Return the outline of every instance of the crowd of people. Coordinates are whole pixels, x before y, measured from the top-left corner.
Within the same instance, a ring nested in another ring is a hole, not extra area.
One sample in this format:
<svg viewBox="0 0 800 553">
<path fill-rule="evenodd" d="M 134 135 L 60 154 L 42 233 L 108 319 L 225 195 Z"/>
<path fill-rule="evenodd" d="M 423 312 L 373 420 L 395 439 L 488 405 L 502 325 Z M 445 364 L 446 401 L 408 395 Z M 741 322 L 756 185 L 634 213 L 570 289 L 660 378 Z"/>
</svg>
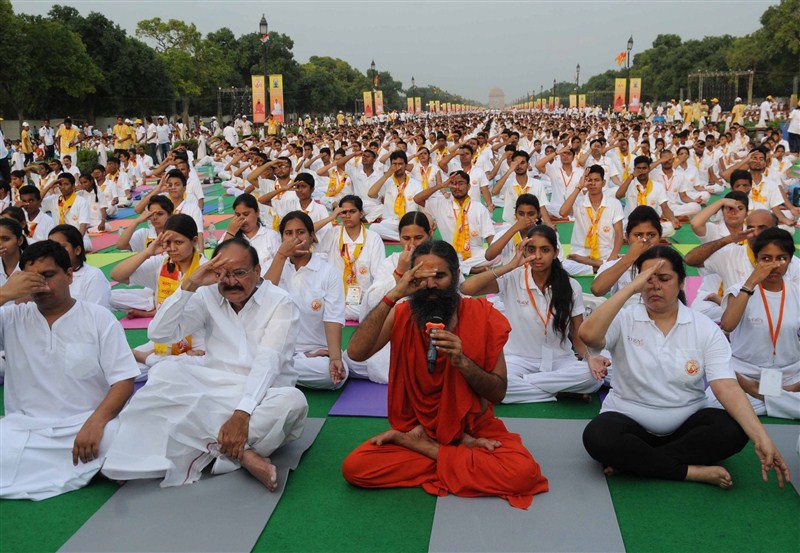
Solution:
<svg viewBox="0 0 800 553">
<path fill-rule="evenodd" d="M 300 387 L 335 391 L 353 377 L 388 384 L 389 430 L 366 441 L 347 457 L 341 470 L 347 482 L 364 487 L 421 486 L 431 494 L 496 495 L 523 509 L 551 485 L 526 447 L 494 414 L 493 403 L 549 402 L 610 388 L 599 415 L 586 427 L 583 445 L 609 476 L 618 472 L 731 487 L 733 478 L 720 463 L 753 440 L 765 480 L 772 469 L 782 486 L 789 469 L 756 415 L 800 418 L 800 264 L 794 254 L 800 207 L 793 203 L 800 135 L 800 107 L 791 112 L 790 143 L 776 130 L 755 139 L 734 115 L 727 123 L 713 108 L 706 118 L 614 118 L 604 113 L 516 111 L 421 117 L 284 132 L 276 125 L 257 130 L 245 119 L 201 130 L 196 151 L 172 142 L 192 135 L 186 129 L 164 135 L 165 117 L 118 121 L 108 136 L 75 128 L 68 118 L 58 130 L 44 125 L 42 162 L 22 145 L 23 161 L 0 180 L 0 345 L 5 373 L 5 417 L 0 420 L 1 497 L 42 499 L 84 486 L 100 471 L 110 479 L 163 478 L 163 486 L 189 484 L 210 466 L 215 475 L 243 467 L 270 490 L 278 485 L 270 454 L 302 433 L 308 406 Z M 127 207 L 135 219 L 119 233 L 116 248 L 133 254 L 116 264 L 108 278 L 86 262 L 93 236 L 108 231 Z M 233 202 L 230 222 L 221 237 L 211 231 L 201 175 L 208 170 Z M 149 342 L 131 349 L 111 310 L 124 311 L 128 319 L 154 317 L 148 327 Z M 688 226 L 702 244 L 683 257 L 666 240 Z M 699 268 L 704 282 L 692 305 L 685 305 L 686 264 Z M 99 157 L 87 173 L 76 169 L 77 148 L 92 145 Z M 348 321 L 358 327 L 345 348 L 341 336 Z M 591 293 L 584 293 L 575 276 L 592 277 Z M 398 244 L 401 251 L 386 255 L 386 244 Z M 134 381 L 147 382 L 134 395 Z"/>
</svg>

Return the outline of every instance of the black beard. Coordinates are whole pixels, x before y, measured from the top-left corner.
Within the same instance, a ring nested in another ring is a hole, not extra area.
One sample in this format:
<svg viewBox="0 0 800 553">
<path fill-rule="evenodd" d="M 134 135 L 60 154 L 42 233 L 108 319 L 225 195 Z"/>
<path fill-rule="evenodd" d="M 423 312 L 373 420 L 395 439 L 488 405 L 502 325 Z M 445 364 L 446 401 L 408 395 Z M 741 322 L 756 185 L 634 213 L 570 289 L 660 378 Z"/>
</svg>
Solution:
<svg viewBox="0 0 800 553">
<path fill-rule="evenodd" d="M 456 287 L 452 287 L 445 290 L 433 289 L 423 289 L 416 292 L 411 296 L 409 301 L 412 314 L 417 324 L 424 329 L 426 322 L 432 321 L 434 317 L 440 317 L 446 326 L 451 320 L 459 305 L 460 297 Z"/>
</svg>

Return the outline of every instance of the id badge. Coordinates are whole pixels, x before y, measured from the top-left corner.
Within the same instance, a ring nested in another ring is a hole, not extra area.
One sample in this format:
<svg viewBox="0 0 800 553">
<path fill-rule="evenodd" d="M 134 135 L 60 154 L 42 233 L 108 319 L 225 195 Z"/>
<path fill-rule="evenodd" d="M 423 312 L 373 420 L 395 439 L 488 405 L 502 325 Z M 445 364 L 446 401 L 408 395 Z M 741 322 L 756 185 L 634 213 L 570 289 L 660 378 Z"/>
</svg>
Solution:
<svg viewBox="0 0 800 553">
<path fill-rule="evenodd" d="M 350 306 L 355 305 L 360 305 L 362 298 L 362 288 L 359 286 L 348 286 L 346 296 L 346 305 Z"/>
<path fill-rule="evenodd" d="M 762 395 L 776 397 L 781 395 L 782 391 L 782 371 L 779 369 L 762 369 L 759 384 L 758 392 Z"/>
<path fill-rule="evenodd" d="M 541 372 L 551 372 L 553 369 L 553 364 L 554 350 L 548 347 L 544 346 L 542 348 L 542 359 L 540 369 Z"/>
</svg>

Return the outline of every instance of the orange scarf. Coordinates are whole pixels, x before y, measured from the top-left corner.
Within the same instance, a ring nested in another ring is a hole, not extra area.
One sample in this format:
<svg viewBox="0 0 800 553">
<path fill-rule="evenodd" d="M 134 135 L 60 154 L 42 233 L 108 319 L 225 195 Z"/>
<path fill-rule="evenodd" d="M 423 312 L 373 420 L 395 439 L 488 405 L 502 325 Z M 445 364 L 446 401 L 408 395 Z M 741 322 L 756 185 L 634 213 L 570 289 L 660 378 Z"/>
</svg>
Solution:
<svg viewBox="0 0 800 553">
<path fill-rule="evenodd" d="M 405 189 L 409 180 L 407 176 L 404 175 L 404 179 L 401 184 L 394 175 L 392 178 L 397 188 L 397 194 L 394 206 L 394 212 L 399 219 L 405 215 L 406 211 Z"/>
<path fill-rule="evenodd" d="M 64 199 L 63 196 L 59 196 L 58 202 L 59 218 L 59 224 L 65 224 L 65 218 L 67 213 L 73 205 L 77 196 L 77 193 L 73 192 L 69 199 Z"/>
<path fill-rule="evenodd" d="M 346 174 L 342 179 L 338 169 L 332 169 L 330 175 L 329 180 L 329 184 L 326 192 L 326 196 L 330 197 L 334 197 L 341 192 L 345 185 L 347 179 Z"/>
<path fill-rule="evenodd" d="M 653 184 L 652 180 L 648 178 L 646 185 L 643 189 L 638 181 L 636 185 L 637 194 L 637 205 L 646 205 L 648 195 L 652 192 L 653 188 Z"/>
<path fill-rule="evenodd" d="M 454 202 L 458 209 L 454 208 L 454 213 L 456 217 L 455 232 L 453 241 L 453 245 L 457 253 L 461 256 L 462 260 L 466 260 L 471 258 L 470 231 L 469 227 L 468 214 L 472 199 L 468 196 L 463 204 L 460 205 L 456 202 Z"/>
<path fill-rule="evenodd" d="M 360 236 L 363 242 L 355 244 L 354 250 L 352 256 L 350 254 L 349 246 L 344 243 L 344 234 L 346 230 L 343 225 L 340 232 L 339 245 L 339 250 L 341 258 L 344 262 L 343 283 L 346 291 L 348 286 L 357 285 L 357 277 L 355 269 L 355 265 L 363 249 L 366 239 L 366 228 L 362 225 Z"/>
<path fill-rule="evenodd" d="M 599 222 L 606 206 L 601 206 L 595 215 L 592 206 L 588 205 L 586 208 L 590 221 L 591 226 L 588 230 L 584 246 L 590 250 L 590 258 L 595 259 L 600 259 L 599 242 Z"/>
<path fill-rule="evenodd" d="M 177 265 L 171 262 L 168 257 L 165 259 L 158 277 L 157 296 L 157 306 L 161 306 L 166 299 L 180 287 L 183 278 L 190 276 L 200 266 L 200 256 L 199 252 L 194 252 L 193 258 L 189 268 L 185 274 L 181 277 Z M 154 352 L 158 355 L 178 355 L 191 349 L 192 345 L 192 340 L 190 335 L 179 342 L 170 345 L 157 343 L 154 344 Z"/>
</svg>

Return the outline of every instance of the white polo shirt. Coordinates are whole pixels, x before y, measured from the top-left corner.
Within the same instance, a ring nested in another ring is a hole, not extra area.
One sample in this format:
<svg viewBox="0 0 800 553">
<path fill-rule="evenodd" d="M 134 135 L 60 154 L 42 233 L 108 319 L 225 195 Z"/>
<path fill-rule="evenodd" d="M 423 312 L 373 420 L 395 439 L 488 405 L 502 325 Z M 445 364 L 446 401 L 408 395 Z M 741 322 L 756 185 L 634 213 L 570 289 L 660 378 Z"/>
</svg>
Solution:
<svg viewBox="0 0 800 553">
<path fill-rule="evenodd" d="M 709 381 L 736 378 L 730 366 L 730 346 L 718 326 L 705 315 L 680 304 L 675 324 L 666 337 L 650 318 L 644 304 L 637 304 L 622 309 L 613 320 L 606 334 L 605 348 L 610 351 L 614 368 L 612 389 L 601 407 L 601 412 L 618 412 L 631 417 L 653 434 L 664 435 L 674 432 L 690 415 L 706 406 L 704 374 Z"/>
<path fill-rule="evenodd" d="M 511 175 L 505 183 L 502 192 L 504 201 L 502 218 L 505 223 L 512 223 L 515 221 L 515 204 L 520 195 L 525 194 L 532 194 L 538 198 L 541 210 L 547 203 L 547 196 L 544 188 L 544 184 L 539 179 L 535 179 L 525 174 L 527 183 L 520 185 L 517 180 L 515 175 Z"/>
<path fill-rule="evenodd" d="M 549 306 L 551 299 L 551 291 L 549 287 L 544 293 L 538 288 L 528 268 L 523 266 L 501 276 L 497 281 L 505 309 L 504 315 L 508 318 L 512 329 L 504 349 L 505 353 L 539 360 L 543 358 L 542 351 L 546 348 L 553 351 L 553 359 L 574 358 L 572 343 L 568 336 L 562 343 L 561 336 L 554 331 L 552 316 L 548 319 Z M 584 314 L 585 308 L 583 303 L 581 286 L 576 280 L 569 278 L 574 304 L 569 318 Z M 547 322 L 546 328 L 537 314 L 536 309 Z M 530 288 L 526 286 L 525 275 L 528 271 L 528 284 Z M 531 295 L 537 307 L 535 309 L 531 303 Z"/>
<path fill-rule="evenodd" d="M 652 207 L 660 216 L 662 213 L 661 205 L 667 201 L 667 197 L 666 192 L 661 181 L 650 178 L 651 182 L 653 183 L 652 190 L 647 194 L 645 204 L 643 204 Z M 643 192 L 647 185 L 642 186 L 635 177 L 629 185 L 625 197 L 626 201 L 624 209 L 626 219 L 630 214 L 638 205 L 638 194 L 641 186 Z"/>
<path fill-rule="evenodd" d="M 435 220 L 443 240 L 452 245 L 456 229 L 457 214 L 460 208 L 455 200 L 451 198 L 438 197 L 435 195 L 426 200 L 425 209 Z M 478 201 L 471 200 L 467 213 L 467 217 L 470 233 L 470 246 L 472 252 L 485 250 L 484 242 L 487 237 L 494 236 L 495 232 L 491 217 L 485 206 Z"/>
<path fill-rule="evenodd" d="M 383 195 L 383 219 L 398 220 L 399 218 L 395 212 L 394 206 L 399 192 L 399 188 L 395 181 L 395 177 L 391 176 L 385 181 L 379 193 Z M 420 208 L 414 201 L 414 197 L 422 188 L 421 182 L 415 180 L 407 174 L 403 177 L 407 180 L 404 190 L 405 206 L 405 212 L 416 211 Z"/>
<path fill-rule="evenodd" d="M 77 228 L 82 224 L 90 225 L 91 221 L 90 207 L 87 200 L 74 192 L 76 196 L 73 204 L 65 214 L 64 223 L 69 224 Z M 48 212 L 51 216 L 56 224 L 60 224 L 60 214 L 58 206 L 58 199 L 62 196 L 53 194 L 48 196 L 42 200 L 42 210 Z"/>
<path fill-rule="evenodd" d="M 578 168 L 573 164 L 572 174 L 568 175 L 564 170 L 560 160 L 556 160 L 546 166 L 546 174 L 550 181 L 551 185 L 551 194 L 550 205 L 561 207 L 569 193 L 577 184 L 580 180 L 583 170 L 582 168 Z"/>
<path fill-rule="evenodd" d="M 728 244 L 710 256 L 704 263 L 704 268 L 720 276 L 725 287 L 727 290 L 733 283 L 744 282 L 750 275 L 754 269 L 747 252 L 748 248 L 733 244 Z M 784 279 L 790 285 L 800 288 L 800 261 L 793 256 Z"/>
<path fill-rule="evenodd" d="M 297 341 L 295 347 L 297 352 L 307 352 L 328 347 L 324 329 L 324 322 L 345 324 L 345 300 L 342 276 L 332 266 L 316 255 L 312 255 L 308 264 L 297 270 L 289 260 L 285 261 L 278 287 L 288 292 L 300 312 Z"/>
</svg>

